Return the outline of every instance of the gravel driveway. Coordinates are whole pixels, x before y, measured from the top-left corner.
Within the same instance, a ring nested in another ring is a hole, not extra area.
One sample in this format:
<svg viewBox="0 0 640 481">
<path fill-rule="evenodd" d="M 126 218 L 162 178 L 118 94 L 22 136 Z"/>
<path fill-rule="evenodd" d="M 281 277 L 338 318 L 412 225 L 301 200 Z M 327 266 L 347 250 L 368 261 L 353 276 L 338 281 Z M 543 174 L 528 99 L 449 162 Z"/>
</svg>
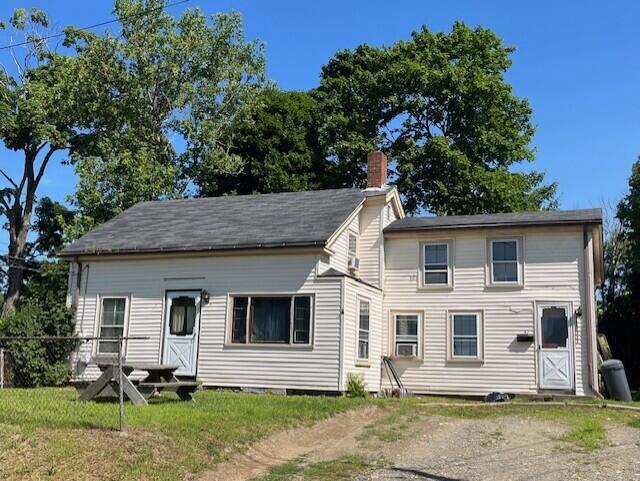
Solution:
<svg viewBox="0 0 640 481">
<path fill-rule="evenodd" d="M 358 481 L 430 480 L 435 481 L 493 481 L 530 480 L 559 481 L 572 480 L 601 481 L 605 480 L 622 481 L 640 480 L 640 430 L 611 423 L 607 428 L 607 447 L 593 451 L 580 450 L 557 439 L 568 430 L 565 426 L 540 419 L 511 416 L 489 419 L 460 419 L 433 416 L 419 420 L 414 434 L 398 443 L 389 444 L 384 455 L 390 462 L 390 466 L 358 477 Z"/>
</svg>

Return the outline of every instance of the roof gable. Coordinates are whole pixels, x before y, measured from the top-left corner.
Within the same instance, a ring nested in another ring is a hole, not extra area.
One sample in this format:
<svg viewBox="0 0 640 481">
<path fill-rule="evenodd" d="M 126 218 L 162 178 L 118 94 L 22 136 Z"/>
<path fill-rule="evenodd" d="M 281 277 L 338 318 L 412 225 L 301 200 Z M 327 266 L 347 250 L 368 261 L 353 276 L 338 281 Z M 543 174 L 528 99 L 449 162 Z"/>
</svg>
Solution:
<svg viewBox="0 0 640 481">
<path fill-rule="evenodd" d="M 323 246 L 349 215 L 364 201 L 365 195 L 360 189 L 349 188 L 313 191 L 280 193 L 144 202 L 137 204 L 74 242 L 60 253 L 62 257 L 82 255 L 136 253 L 203 251 L 234 249 L 305 246 Z"/>
</svg>

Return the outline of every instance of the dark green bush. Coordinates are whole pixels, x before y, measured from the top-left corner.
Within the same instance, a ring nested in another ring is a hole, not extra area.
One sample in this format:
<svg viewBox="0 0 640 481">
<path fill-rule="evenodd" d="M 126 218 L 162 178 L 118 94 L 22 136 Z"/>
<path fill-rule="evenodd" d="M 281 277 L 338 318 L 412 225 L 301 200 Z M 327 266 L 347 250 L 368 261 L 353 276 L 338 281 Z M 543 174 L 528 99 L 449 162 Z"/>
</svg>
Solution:
<svg viewBox="0 0 640 481">
<path fill-rule="evenodd" d="M 6 352 L 7 364 L 7 379 L 16 387 L 56 386 L 64 383 L 70 378 L 70 372 L 68 360 L 70 352 L 78 345 L 76 340 L 61 340 L 22 339 L 0 341 Z M 49 303 L 45 306 L 34 300 L 26 300 L 15 312 L 0 321 L 0 336 L 11 337 L 34 337 L 73 336 L 74 328 L 72 312 L 61 303 Z"/>
</svg>

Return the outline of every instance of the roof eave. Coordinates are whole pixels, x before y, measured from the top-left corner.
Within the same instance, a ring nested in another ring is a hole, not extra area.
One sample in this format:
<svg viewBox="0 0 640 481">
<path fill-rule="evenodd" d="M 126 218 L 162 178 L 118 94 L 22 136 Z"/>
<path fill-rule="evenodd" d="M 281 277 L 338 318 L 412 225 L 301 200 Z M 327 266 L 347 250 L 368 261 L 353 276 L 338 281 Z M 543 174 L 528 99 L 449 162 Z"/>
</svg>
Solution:
<svg viewBox="0 0 640 481">
<path fill-rule="evenodd" d="M 430 231 L 449 230 L 478 229 L 501 228 L 518 227 L 522 228 L 537 227 L 575 225 L 575 226 L 588 225 L 598 225 L 602 224 L 602 220 L 561 220 L 557 221 L 521 222 L 498 222 L 490 223 L 468 224 L 435 225 L 427 226 L 405 226 L 397 227 L 389 226 L 384 229 L 385 234 L 390 233 Z"/>
<path fill-rule="evenodd" d="M 191 247 L 183 248 L 174 247 L 174 248 L 113 249 L 91 250 L 73 250 L 65 249 L 57 255 L 61 258 L 71 258 L 93 256 L 100 257 L 122 255 L 159 254 L 205 253 L 210 252 L 229 252 L 249 250 L 274 249 L 283 248 L 325 248 L 326 241 L 302 241 L 300 242 L 289 242 L 262 244 L 256 244 L 217 246 L 204 246 L 200 248 Z"/>
</svg>

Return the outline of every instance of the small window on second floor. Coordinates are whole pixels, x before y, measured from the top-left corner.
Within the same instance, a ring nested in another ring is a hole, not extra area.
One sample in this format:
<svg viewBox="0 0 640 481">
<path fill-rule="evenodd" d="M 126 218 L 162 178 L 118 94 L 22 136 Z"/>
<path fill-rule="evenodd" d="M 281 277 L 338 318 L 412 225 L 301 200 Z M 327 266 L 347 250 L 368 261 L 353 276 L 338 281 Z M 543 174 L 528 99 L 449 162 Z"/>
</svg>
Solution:
<svg viewBox="0 0 640 481">
<path fill-rule="evenodd" d="M 517 284 L 521 283 L 520 254 L 520 243 L 518 239 L 495 239 L 490 241 L 490 279 L 492 284 Z"/>
<path fill-rule="evenodd" d="M 356 234 L 352 232 L 349 233 L 348 242 L 348 253 L 349 257 L 357 257 L 358 251 L 357 246 L 358 248 L 358 238 Z"/>
<path fill-rule="evenodd" d="M 423 244 L 423 277 L 422 281 L 424 287 L 441 286 L 447 286 L 451 285 L 451 257 L 450 248 L 451 244 L 448 242 L 430 242 Z"/>
</svg>

